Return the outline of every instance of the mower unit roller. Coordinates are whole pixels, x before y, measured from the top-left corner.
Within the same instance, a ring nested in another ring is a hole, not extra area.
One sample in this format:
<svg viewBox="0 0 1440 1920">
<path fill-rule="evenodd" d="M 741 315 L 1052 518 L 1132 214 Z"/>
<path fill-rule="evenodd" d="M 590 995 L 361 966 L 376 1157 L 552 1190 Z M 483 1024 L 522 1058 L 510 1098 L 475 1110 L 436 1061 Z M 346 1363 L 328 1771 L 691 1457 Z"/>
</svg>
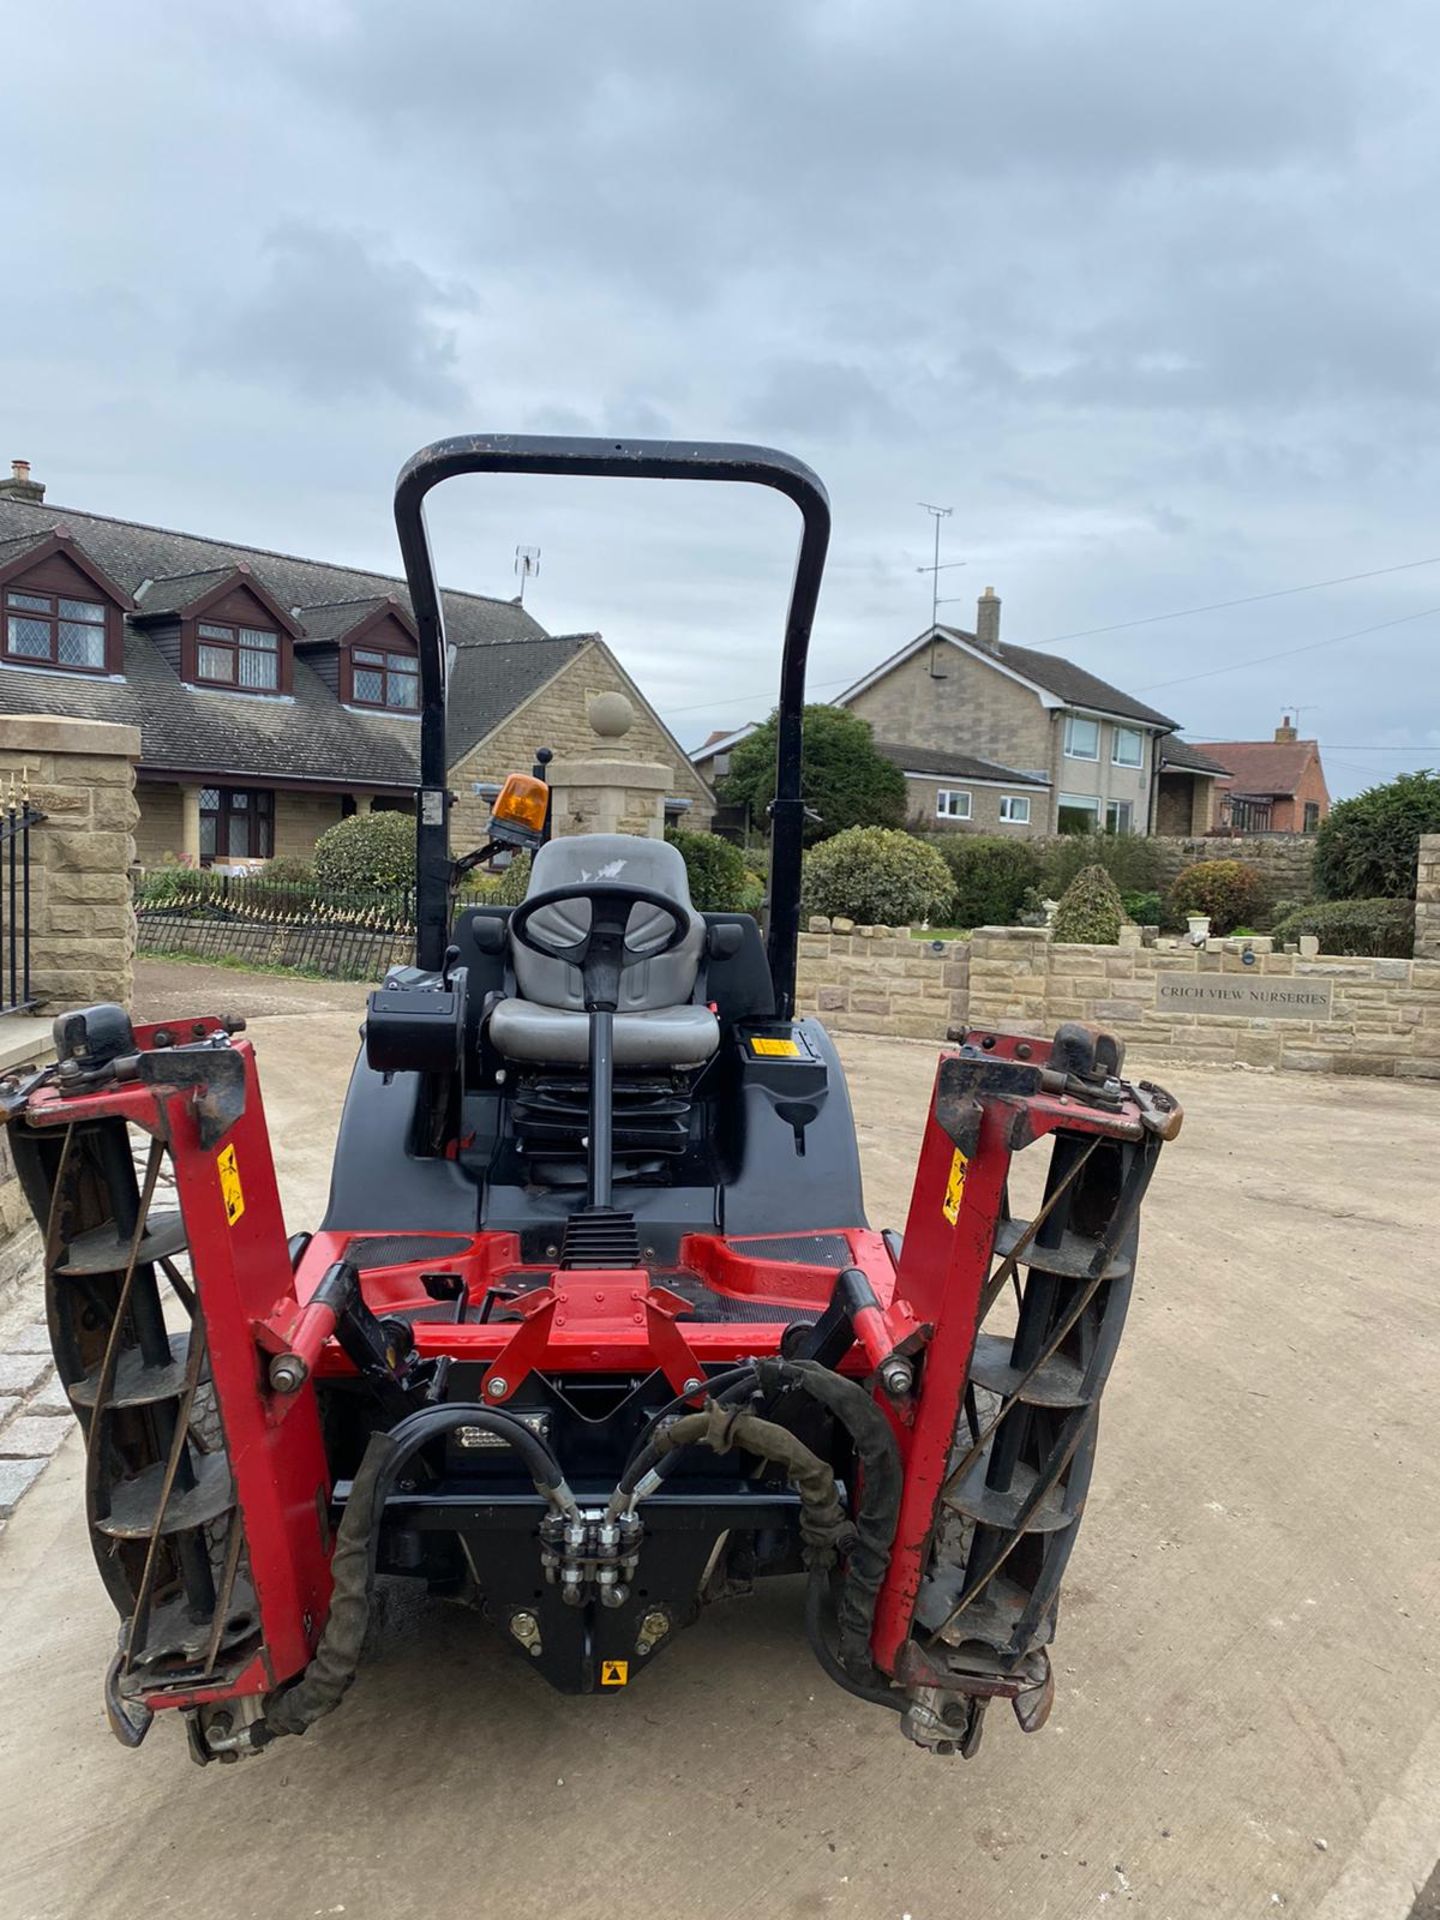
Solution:
<svg viewBox="0 0 1440 1920">
<path fill-rule="evenodd" d="M 305 1730 L 339 1703 L 360 1664 L 378 1574 L 407 1577 L 474 1608 L 542 1680 L 563 1691 L 625 1693 L 705 1607 L 779 1574 L 806 1577 L 795 1625 L 830 1678 L 935 1752 L 973 1754 L 988 1702 L 1005 1697 L 1027 1731 L 1046 1720 L 1053 1688 L 1047 1649 L 1094 1462 L 1098 1414 L 1134 1282 L 1140 1201 L 1180 1111 L 1160 1089 L 1126 1082 L 1116 1041 L 1076 1025 L 1046 1039 L 970 1030 L 940 1054 L 904 1237 L 868 1226 L 846 1081 L 829 1036 L 794 1007 L 804 809 L 801 728 L 806 654 L 829 532 L 828 500 L 816 476 L 788 455 L 744 446 L 463 437 L 422 450 L 400 474 L 395 513 L 417 626 L 422 697 L 416 958 L 371 994 L 321 1227 L 286 1240 L 253 1052 L 238 1022 L 191 1016 L 135 1028 L 120 1007 L 94 1006 L 57 1020 L 58 1064 L 0 1088 L 16 1162 L 44 1236 L 48 1315 L 57 1364 L 86 1437 L 85 1508 L 97 1565 L 122 1622 L 103 1692 L 116 1736 L 137 1746 L 159 1711 L 183 1716 L 195 1759 L 235 1759 Z M 548 838 L 545 785 L 515 775 L 497 799 L 487 847 L 452 855 L 446 782 L 446 639 L 421 508 L 440 479 L 497 472 L 758 483 L 789 496 L 803 520 L 782 661 L 768 917 L 694 911 L 680 854 L 661 840 L 614 835 Z M 454 908 L 462 872 L 504 848 L 534 852 L 522 906 Z M 1012 1156 L 1049 1143 L 1048 1178 L 1034 1219 L 1013 1217 L 1006 1183 Z"/>
</svg>

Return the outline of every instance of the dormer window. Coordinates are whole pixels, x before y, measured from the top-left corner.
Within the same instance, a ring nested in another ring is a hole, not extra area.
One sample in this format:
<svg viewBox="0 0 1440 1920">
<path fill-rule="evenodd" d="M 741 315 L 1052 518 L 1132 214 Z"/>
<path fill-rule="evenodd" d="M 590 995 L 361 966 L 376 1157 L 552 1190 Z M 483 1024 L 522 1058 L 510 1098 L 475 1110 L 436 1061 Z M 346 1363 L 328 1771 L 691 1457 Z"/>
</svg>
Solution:
<svg viewBox="0 0 1440 1920">
<path fill-rule="evenodd" d="M 418 663 L 415 655 L 355 645 L 351 650 L 351 700 L 354 705 L 404 712 L 419 711 Z"/>
<path fill-rule="evenodd" d="M 5 591 L 4 652 L 13 661 L 97 672 L 105 671 L 107 612 L 104 603 L 12 588 Z"/>
<path fill-rule="evenodd" d="M 280 637 L 277 631 L 201 621 L 197 625 L 197 680 L 203 683 L 246 690 L 274 692 L 280 686 Z"/>
</svg>

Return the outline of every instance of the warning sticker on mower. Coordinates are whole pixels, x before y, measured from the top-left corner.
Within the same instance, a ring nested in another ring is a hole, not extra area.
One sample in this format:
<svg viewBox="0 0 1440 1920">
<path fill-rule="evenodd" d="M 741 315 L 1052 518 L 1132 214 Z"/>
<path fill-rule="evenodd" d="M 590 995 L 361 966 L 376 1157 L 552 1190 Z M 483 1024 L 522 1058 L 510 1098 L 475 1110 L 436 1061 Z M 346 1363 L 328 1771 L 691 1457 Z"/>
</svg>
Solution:
<svg viewBox="0 0 1440 1920">
<path fill-rule="evenodd" d="M 602 1660 L 600 1681 L 601 1687 L 628 1686 L 628 1660 Z"/>
<path fill-rule="evenodd" d="M 244 1212 L 245 1203 L 242 1186 L 237 1166 L 234 1145 L 223 1148 L 217 1158 L 217 1163 L 222 1195 L 228 1222 L 232 1227 Z"/>
<path fill-rule="evenodd" d="M 800 1057 L 801 1049 L 797 1042 L 790 1038 L 768 1037 L 760 1036 L 751 1038 L 750 1046 L 754 1055 L 762 1057 L 780 1057 L 795 1058 Z"/>
<path fill-rule="evenodd" d="M 942 1209 L 945 1220 L 952 1226 L 956 1223 L 963 1198 L 968 1162 L 967 1157 L 956 1148 L 951 1164 Z"/>
</svg>

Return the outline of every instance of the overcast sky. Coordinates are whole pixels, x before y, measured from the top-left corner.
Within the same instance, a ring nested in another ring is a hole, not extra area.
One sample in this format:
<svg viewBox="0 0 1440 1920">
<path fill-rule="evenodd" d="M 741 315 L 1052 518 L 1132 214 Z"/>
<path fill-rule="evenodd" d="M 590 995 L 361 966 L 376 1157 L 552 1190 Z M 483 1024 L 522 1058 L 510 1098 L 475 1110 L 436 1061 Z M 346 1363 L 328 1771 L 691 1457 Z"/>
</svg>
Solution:
<svg viewBox="0 0 1440 1920">
<path fill-rule="evenodd" d="M 1003 596 L 1003 637 L 1030 645 L 1066 635 L 1065 654 L 1174 715 L 1193 738 L 1266 737 L 1288 703 L 1320 738 L 1336 794 L 1440 758 L 1439 406 L 1440 17 L 1431 4 L 1140 0 L 724 0 L 413 0 L 49 1 L 6 9 L 2 455 L 29 457 L 52 502 L 326 558 L 397 568 L 389 501 L 395 469 L 418 444 L 463 429 L 767 440 L 807 458 L 832 490 L 836 536 L 812 654 L 812 690 L 826 698 L 928 623 L 929 502 L 948 506 L 944 616 L 968 624 L 984 584 Z M 527 603 L 550 630 L 601 629 L 686 744 L 769 709 L 796 530 L 788 502 L 735 490 L 476 479 L 454 484 L 431 518 L 447 583 L 510 596 L 516 543 L 543 548 Z M 1142 626 L 1148 617 L 1381 569 L 1379 577 Z"/>
</svg>

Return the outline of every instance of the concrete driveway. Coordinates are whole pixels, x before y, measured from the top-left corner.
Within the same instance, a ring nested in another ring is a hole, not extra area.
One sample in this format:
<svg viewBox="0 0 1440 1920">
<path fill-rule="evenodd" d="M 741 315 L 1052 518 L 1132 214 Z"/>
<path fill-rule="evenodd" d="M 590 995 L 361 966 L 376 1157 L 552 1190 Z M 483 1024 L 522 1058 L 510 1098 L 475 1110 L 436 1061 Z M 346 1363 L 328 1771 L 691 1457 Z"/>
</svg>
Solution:
<svg viewBox="0 0 1440 1920">
<path fill-rule="evenodd" d="M 1436 1151 L 1440 1114 L 1434 1089 L 1190 1071 L 1165 1075 L 1190 1112 L 1152 1190 L 1137 1299 L 1109 1398 L 1094 1488 L 1060 1619 L 1057 1706 L 1049 1728 L 1028 1739 L 998 1710 L 974 1762 L 941 1761 L 906 1747 L 890 1718 L 846 1698 L 819 1675 L 801 1639 L 799 1587 L 789 1582 L 708 1615 L 636 1687 L 618 1698 L 562 1699 L 511 1659 L 469 1615 L 421 1601 L 401 1620 L 338 1714 L 307 1736 L 237 1768 L 194 1769 L 177 1726 L 158 1725 L 139 1754 L 123 1753 L 104 1729 L 98 1689 L 116 1626 L 90 1562 L 80 1519 L 80 1448 L 73 1436 L 0 1539 L 0 1828 L 5 1912 L 19 1920 L 133 1920 L 136 1915 L 394 1920 L 413 1915 L 609 1920 L 621 1912 L 727 1920 L 903 1920 L 986 1913 L 1049 1920 L 1132 1908 L 1157 1920 L 1289 1912 L 1331 1920 L 1401 1920 L 1440 1852 L 1440 1679 L 1430 1637 L 1440 1576 Z M 253 1025 L 291 1227 L 309 1224 L 323 1204 L 331 1136 L 353 1052 L 360 992 L 175 967 L 146 969 L 141 1001 L 175 1012 L 266 1006 Z M 875 1223 L 900 1225 L 934 1059 L 924 1044 L 846 1040 Z"/>
</svg>

